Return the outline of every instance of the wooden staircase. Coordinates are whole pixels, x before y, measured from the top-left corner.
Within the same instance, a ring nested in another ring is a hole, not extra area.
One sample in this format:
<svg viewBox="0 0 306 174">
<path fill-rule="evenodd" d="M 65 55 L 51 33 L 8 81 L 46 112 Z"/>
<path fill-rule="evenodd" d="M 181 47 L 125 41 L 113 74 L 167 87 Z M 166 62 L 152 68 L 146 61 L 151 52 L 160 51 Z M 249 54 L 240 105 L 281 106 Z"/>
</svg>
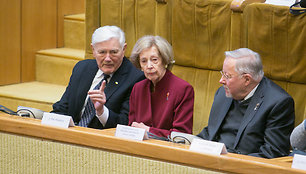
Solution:
<svg viewBox="0 0 306 174">
<path fill-rule="evenodd" d="M 40 109 L 47 112 L 52 111 L 52 104 L 59 100 L 66 88 L 74 65 L 79 61 L 84 59 L 85 51 L 85 14 L 73 15 L 65 16 L 64 21 L 64 48 L 56 48 L 38 51 L 36 54 L 36 81 L 2 86 L 0 86 L 0 104 L 7 107 L 12 110 L 16 111 L 18 106 L 25 106 Z"/>
</svg>

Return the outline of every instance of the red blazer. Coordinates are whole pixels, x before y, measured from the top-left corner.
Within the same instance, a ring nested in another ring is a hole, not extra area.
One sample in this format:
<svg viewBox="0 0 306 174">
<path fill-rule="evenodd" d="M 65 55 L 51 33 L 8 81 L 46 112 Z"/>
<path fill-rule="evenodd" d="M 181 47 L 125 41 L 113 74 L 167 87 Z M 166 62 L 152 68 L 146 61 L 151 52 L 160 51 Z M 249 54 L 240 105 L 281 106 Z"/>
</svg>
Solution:
<svg viewBox="0 0 306 174">
<path fill-rule="evenodd" d="M 130 99 L 129 126 L 134 122 L 143 122 L 145 125 L 150 126 L 150 132 L 158 136 L 166 137 L 173 131 L 188 133 L 192 134 L 193 120 L 194 91 L 192 86 L 187 82 L 177 77 L 167 70 L 164 76 L 157 84 L 155 88 L 155 92 L 151 93 L 150 90 L 151 81 L 147 79 L 141 81 L 135 84 L 132 91 Z"/>
</svg>

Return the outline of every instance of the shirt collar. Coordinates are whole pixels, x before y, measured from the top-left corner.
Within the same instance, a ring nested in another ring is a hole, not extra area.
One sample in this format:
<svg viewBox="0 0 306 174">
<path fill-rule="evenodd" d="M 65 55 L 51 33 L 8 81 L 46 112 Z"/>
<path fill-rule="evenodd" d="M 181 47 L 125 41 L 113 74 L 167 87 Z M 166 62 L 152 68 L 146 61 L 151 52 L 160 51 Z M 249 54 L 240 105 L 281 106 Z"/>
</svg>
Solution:
<svg viewBox="0 0 306 174">
<path fill-rule="evenodd" d="M 96 77 L 102 77 L 103 73 L 100 69 L 99 69 L 96 75 Z"/>
<path fill-rule="evenodd" d="M 254 94 L 259 84 L 257 84 L 252 90 L 243 100 L 243 101 L 248 99 L 252 97 Z"/>
<path fill-rule="evenodd" d="M 96 75 L 96 77 L 101 78 L 102 78 L 104 73 L 103 74 L 103 70 L 102 72 L 99 68 L 98 71 Z M 110 78 L 114 75 L 112 74 L 114 73 L 110 74 Z"/>
</svg>

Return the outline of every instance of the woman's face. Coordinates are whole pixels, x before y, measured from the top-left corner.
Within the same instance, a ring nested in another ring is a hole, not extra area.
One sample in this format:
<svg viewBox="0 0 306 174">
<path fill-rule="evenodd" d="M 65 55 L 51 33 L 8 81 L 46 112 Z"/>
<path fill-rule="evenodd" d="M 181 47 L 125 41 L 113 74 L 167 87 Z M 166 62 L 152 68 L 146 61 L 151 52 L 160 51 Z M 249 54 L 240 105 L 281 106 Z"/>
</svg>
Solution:
<svg viewBox="0 0 306 174">
<path fill-rule="evenodd" d="M 166 71 L 166 69 L 158 50 L 156 47 L 157 46 L 152 46 L 152 47 L 145 49 L 140 53 L 139 58 L 141 68 L 145 75 L 147 79 L 149 79 L 154 85 L 154 86 L 161 80 L 164 75 Z"/>
</svg>

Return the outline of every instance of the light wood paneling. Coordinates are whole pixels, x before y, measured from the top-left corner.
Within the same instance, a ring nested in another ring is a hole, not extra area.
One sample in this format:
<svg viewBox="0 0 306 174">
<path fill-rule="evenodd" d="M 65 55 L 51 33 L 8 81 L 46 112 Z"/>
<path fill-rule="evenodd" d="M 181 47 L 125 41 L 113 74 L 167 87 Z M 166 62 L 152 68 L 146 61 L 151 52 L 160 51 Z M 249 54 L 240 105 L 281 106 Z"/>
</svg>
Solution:
<svg viewBox="0 0 306 174">
<path fill-rule="evenodd" d="M 36 51 L 43 49 L 51 48 L 55 48 L 57 43 L 57 1 L 51 0 L 26 0 L 28 1 L 23 1 L 22 6 L 22 26 L 21 24 L 22 30 L 22 45 L 21 43 L 22 49 L 22 82 L 31 81 L 35 80 L 35 55 Z"/>
<path fill-rule="evenodd" d="M 85 0 L 58 0 L 58 24 L 57 26 L 58 30 L 58 34 L 57 39 L 58 39 L 57 43 L 57 47 L 64 47 L 64 32 L 63 34 L 64 16 L 66 15 L 70 15 L 74 14 L 85 13 Z"/>
<path fill-rule="evenodd" d="M 35 55 L 36 51 L 43 49 L 56 48 L 64 46 L 63 43 L 63 21 L 64 15 L 82 13 L 84 13 L 85 5 L 85 0 L 28 0 L 22 3 L 22 66 L 21 75 L 22 73 L 21 82 L 31 81 L 35 80 Z"/>
<path fill-rule="evenodd" d="M 35 80 L 35 55 L 38 50 L 62 47 L 63 45 L 63 21 L 64 15 L 84 13 L 85 9 L 85 0 L 28 0 L 24 1 L 18 0 L 0 0 L 0 39 L 0 85 L 10 84 L 31 81 Z"/>
<path fill-rule="evenodd" d="M 10 84 L 15 83 L 19 83 L 20 79 L 20 40 L 20 10 L 21 4 L 20 0 L 1 0 L 0 3 L 0 85 Z"/>
</svg>

